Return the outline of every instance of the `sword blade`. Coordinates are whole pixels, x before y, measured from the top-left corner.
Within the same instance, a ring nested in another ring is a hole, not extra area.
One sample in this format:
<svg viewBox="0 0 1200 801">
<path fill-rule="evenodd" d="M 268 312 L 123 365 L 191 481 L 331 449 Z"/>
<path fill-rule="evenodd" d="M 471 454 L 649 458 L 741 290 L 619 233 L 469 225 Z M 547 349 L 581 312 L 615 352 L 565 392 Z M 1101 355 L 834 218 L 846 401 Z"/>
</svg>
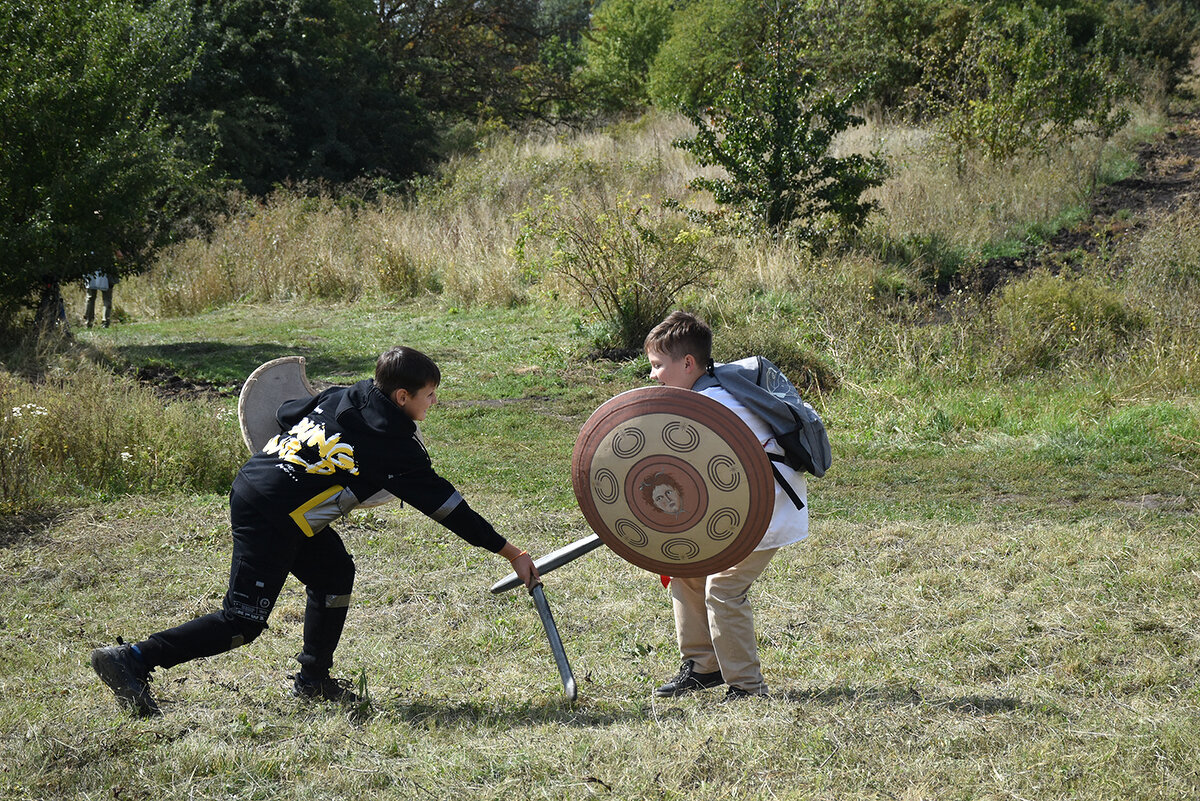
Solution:
<svg viewBox="0 0 1200 801">
<path fill-rule="evenodd" d="M 598 548 L 603 544 L 598 535 L 593 534 L 554 551 L 538 559 L 534 563 L 539 575 L 543 575 L 576 559 Z M 522 585 L 521 581 L 514 571 L 491 587 L 491 594 L 499 594 Z"/>
<path fill-rule="evenodd" d="M 533 599 L 544 628 L 568 699 L 574 701 L 577 697 L 577 690 L 576 683 L 551 612 L 542 587 L 539 583 L 529 590 L 530 594 Z"/>
</svg>

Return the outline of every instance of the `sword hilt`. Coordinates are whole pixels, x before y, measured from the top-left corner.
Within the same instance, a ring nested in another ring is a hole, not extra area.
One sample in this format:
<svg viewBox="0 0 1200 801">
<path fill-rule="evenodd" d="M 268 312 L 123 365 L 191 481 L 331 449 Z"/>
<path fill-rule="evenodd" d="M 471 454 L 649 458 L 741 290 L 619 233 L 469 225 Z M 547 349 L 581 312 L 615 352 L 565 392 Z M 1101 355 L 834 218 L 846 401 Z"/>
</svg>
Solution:
<svg viewBox="0 0 1200 801">
<path fill-rule="evenodd" d="M 540 575 L 544 575 L 598 548 L 603 544 L 598 535 L 593 534 L 549 553 L 534 561 L 534 565 Z M 521 580 L 514 571 L 494 584 L 489 591 L 493 594 L 499 594 L 523 585 Z"/>
</svg>

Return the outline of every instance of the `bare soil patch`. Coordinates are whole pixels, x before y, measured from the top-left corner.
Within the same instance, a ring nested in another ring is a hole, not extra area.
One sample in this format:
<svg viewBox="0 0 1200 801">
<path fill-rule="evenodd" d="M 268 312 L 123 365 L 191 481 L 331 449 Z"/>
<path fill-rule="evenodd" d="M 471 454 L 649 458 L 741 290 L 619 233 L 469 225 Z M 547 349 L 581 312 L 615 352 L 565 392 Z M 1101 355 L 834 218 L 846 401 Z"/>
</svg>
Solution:
<svg viewBox="0 0 1200 801">
<path fill-rule="evenodd" d="M 240 387 L 232 388 L 201 380 L 187 379 L 164 367 L 150 366 L 141 366 L 132 371 L 134 376 L 139 382 L 148 387 L 167 400 L 201 398 L 235 397 L 240 391 Z"/>
</svg>

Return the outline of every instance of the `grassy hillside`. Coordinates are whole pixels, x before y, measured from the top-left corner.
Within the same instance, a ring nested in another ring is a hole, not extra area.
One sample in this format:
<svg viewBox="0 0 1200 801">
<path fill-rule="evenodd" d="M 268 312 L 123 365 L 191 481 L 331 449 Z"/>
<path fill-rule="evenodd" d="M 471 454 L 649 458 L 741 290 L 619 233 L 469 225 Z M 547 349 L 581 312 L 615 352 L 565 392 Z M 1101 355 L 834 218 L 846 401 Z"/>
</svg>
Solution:
<svg viewBox="0 0 1200 801">
<path fill-rule="evenodd" d="M 1107 224 L 1104 243 L 980 293 L 969 278 L 1012 244 L 1049 238 L 1054 222 L 1082 217 L 1082 172 L 1062 158 L 960 178 L 889 139 L 911 161 L 884 190 L 885 211 L 864 241 L 821 257 L 761 242 L 725 243 L 726 270 L 680 300 L 715 322 L 720 359 L 765 350 L 805 375 L 834 445 L 834 468 L 809 486 L 814 528 L 808 542 L 783 551 L 755 588 L 755 611 L 769 699 L 723 706 L 718 691 L 666 702 L 649 695 L 677 666 L 669 599 L 655 578 L 602 549 L 547 577 L 546 589 L 580 684 L 580 701 L 567 705 L 529 598 L 486 593 L 508 564 L 459 542 L 413 510 L 392 505 L 357 513 L 339 527 L 359 565 L 356 595 L 336 669 L 371 690 L 368 715 L 294 702 L 286 693 L 300 637 L 304 592 L 290 581 L 266 634 L 246 649 L 156 675 L 164 717 L 130 721 L 86 665 L 91 647 L 144 634 L 218 607 L 228 571 L 227 485 L 243 456 L 233 414 L 235 387 L 257 363 L 292 352 L 307 356 L 311 379 L 343 383 L 368 375 L 379 350 L 399 341 L 428 351 L 444 369 L 441 401 L 423 427 L 436 465 L 503 533 L 540 554 L 588 533 L 569 486 L 569 456 L 581 424 L 604 399 L 647 381 L 646 361 L 593 359 L 597 321 L 553 276 L 524 274 L 508 252 L 529 199 L 590 175 L 596 195 L 674 193 L 670 120 L 563 142 L 498 142 L 407 206 L 361 209 L 281 196 L 168 257 L 158 273 L 117 286 L 125 323 L 7 361 L 0 374 L 3 516 L 0 544 L 0 792 L 4 798 L 740 798 L 918 799 L 1193 798 L 1200 783 L 1200 643 L 1196 641 L 1200 519 L 1200 231 L 1194 202 L 1155 213 L 1127 212 L 1121 237 Z M 961 271 L 963 291 L 937 292 L 936 272 Z M 366 264 L 409 279 L 380 283 Z M 1114 152 L 1108 163 L 1132 165 L 1132 149 Z"/>
</svg>

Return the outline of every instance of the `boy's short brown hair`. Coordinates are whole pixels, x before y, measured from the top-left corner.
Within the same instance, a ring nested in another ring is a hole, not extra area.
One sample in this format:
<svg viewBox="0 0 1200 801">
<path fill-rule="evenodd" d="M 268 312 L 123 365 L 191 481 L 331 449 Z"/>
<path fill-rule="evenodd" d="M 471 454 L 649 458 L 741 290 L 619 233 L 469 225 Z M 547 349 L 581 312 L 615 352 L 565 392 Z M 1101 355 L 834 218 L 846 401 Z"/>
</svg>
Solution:
<svg viewBox="0 0 1200 801">
<path fill-rule="evenodd" d="M 677 310 L 668 315 L 665 319 L 652 329 L 645 339 L 644 348 L 647 352 L 652 351 L 666 355 L 674 359 L 679 359 L 688 354 L 692 355 L 700 365 L 706 366 L 711 363 L 712 339 L 712 330 L 702 319 L 688 312 Z"/>
<path fill-rule="evenodd" d="M 375 386 L 390 398 L 397 389 L 404 389 L 413 394 L 428 385 L 440 383 L 440 370 L 432 359 L 421 352 L 407 346 L 396 346 L 380 355 L 377 360 L 374 380 Z"/>
</svg>

